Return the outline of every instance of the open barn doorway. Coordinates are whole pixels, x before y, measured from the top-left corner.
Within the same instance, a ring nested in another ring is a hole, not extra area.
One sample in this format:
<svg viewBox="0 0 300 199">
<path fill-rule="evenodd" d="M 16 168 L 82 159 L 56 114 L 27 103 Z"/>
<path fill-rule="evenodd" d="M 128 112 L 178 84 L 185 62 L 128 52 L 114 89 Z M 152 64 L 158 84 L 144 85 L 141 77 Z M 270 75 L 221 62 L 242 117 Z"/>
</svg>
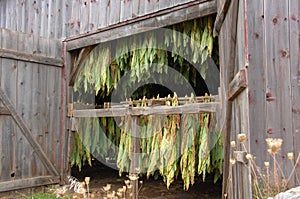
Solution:
<svg viewBox="0 0 300 199">
<path fill-rule="evenodd" d="M 91 186 L 97 196 L 106 197 L 110 194 L 118 192 L 118 188 L 132 189 L 131 194 L 140 198 L 221 198 L 221 187 L 220 180 L 222 173 L 223 152 L 221 135 L 217 115 L 219 78 L 218 49 L 217 39 L 212 37 L 212 28 L 214 15 L 202 18 L 184 22 L 156 30 L 150 30 L 143 33 L 108 42 L 91 47 L 84 60 L 80 71 L 73 85 L 73 123 L 74 138 L 71 157 L 72 176 L 84 181 L 84 177 L 91 177 Z M 75 64 L 81 55 L 81 51 L 74 54 Z M 104 191 L 107 184 L 111 184 L 111 189 Z M 124 183 L 130 178 L 129 186 Z M 132 181 L 132 177 L 139 178 Z"/>
</svg>

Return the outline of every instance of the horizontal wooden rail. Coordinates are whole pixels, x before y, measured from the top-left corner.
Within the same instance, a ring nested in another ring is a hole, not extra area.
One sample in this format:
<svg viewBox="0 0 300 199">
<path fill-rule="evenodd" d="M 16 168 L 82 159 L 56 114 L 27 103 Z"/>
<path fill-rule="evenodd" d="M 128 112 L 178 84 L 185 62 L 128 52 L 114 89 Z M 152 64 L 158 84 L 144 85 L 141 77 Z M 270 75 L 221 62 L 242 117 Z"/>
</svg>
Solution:
<svg viewBox="0 0 300 199">
<path fill-rule="evenodd" d="M 26 53 L 13 50 L 5 49 L 0 49 L 0 58 L 14 59 L 15 60 L 27 62 L 31 62 L 35 63 L 42 64 L 59 67 L 63 67 L 63 61 L 62 59 L 49 57 L 42 55 Z"/>
<path fill-rule="evenodd" d="M 216 102 L 212 102 L 208 103 L 199 103 L 189 104 L 178 106 L 166 106 L 144 107 L 122 107 L 99 109 L 73 110 L 73 117 L 118 117 L 132 115 L 130 116 L 149 115 L 159 115 L 182 114 L 193 114 L 203 112 L 216 112 L 217 106 L 220 104 Z"/>
<path fill-rule="evenodd" d="M 41 176 L 39 177 L 26 178 L 24 179 L 12 180 L 4 182 L 0 182 L 0 192 L 16 190 L 26 188 L 41 186 L 45 185 L 56 184 L 60 182 L 60 177 L 58 176 Z"/>
</svg>

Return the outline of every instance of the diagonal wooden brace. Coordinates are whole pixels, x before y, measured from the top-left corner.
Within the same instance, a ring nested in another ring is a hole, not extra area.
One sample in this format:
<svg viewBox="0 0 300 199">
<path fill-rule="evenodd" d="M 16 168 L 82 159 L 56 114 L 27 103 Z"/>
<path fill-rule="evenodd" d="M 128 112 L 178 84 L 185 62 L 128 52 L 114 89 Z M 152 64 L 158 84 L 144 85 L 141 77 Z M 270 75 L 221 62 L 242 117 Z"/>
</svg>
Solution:
<svg viewBox="0 0 300 199">
<path fill-rule="evenodd" d="M 29 143 L 37 154 L 40 159 L 44 165 L 50 173 L 56 176 L 59 176 L 59 174 L 51 162 L 47 157 L 40 145 L 35 141 L 31 133 L 31 132 L 22 118 L 18 113 L 17 111 L 8 97 L 5 93 L 3 89 L 0 86 L 0 99 L 5 107 L 6 107 L 11 114 L 12 117 Z"/>
</svg>

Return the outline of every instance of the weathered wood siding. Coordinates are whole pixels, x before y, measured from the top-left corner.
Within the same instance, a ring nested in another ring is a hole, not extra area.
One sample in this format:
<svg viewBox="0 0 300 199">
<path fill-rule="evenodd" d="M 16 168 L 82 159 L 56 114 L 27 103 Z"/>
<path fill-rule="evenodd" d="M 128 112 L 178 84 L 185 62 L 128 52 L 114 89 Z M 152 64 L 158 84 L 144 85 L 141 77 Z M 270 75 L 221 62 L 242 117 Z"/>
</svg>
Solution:
<svg viewBox="0 0 300 199">
<path fill-rule="evenodd" d="M 58 1 L 54 0 L 28 0 L 24 1 L 14 0 L 0 0 L 0 27 L 22 32 L 30 33 L 41 36 L 51 38 L 64 38 L 74 36 L 104 28 L 120 23 L 144 17 L 166 9 L 181 6 L 187 3 L 193 3 L 209 1 L 210 0 L 126 0 L 62 0 Z"/>
<path fill-rule="evenodd" d="M 251 153 L 255 155 L 257 164 L 263 168 L 263 162 L 270 160 L 265 140 L 267 137 L 283 139 L 283 146 L 278 157 L 278 161 L 283 169 L 284 175 L 288 178 L 293 166 L 287 157 L 287 152 L 294 152 L 295 156 L 299 155 L 300 147 L 300 73 L 300 26 L 299 19 L 300 2 L 296 0 L 285 1 L 283 0 L 277 1 L 265 0 L 263 1 L 247 1 L 246 9 L 247 11 L 247 30 L 249 58 L 248 74 L 249 84 L 249 109 Z M 300 164 L 297 165 L 298 177 L 300 174 Z"/>
<path fill-rule="evenodd" d="M 61 94 L 62 64 L 63 64 L 61 56 L 62 50 L 60 41 L 52 39 L 42 38 L 30 34 L 20 33 L 0 28 L 0 86 L 8 96 L 18 112 L 22 117 L 29 128 L 34 139 L 38 142 L 57 170 L 60 168 L 61 163 L 62 145 L 64 141 L 60 140 L 61 110 Z M 35 183 L 31 180 L 25 181 L 23 185 L 15 185 L 18 187 L 13 187 L 13 182 L 9 186 L 7 182 L 35 177 L 48 176 L 49 174 L 28 142 L 10 115 L 4 115 L 0 114 L 0 191 L 4 191 L 7 186 L 8 190 L 23 187 L 30 186 Z M 0 101 L 0 107 L 4 105 Z"/>
<path fill-rule="evenodd" d="M 240 164 L 236 166 L 230 166 L 229 159 L 233 155 L 233 150 L 228 143 L 232 140 L 237 141 L 236 136 L 239 133 L 246 133 L 248 138 L 246 147 L 248 152 L 252 154 L 257 165 L 264 172 L 264 162 L 269 161 L 273 164 L 270 155 L 267 150 L 266 138 L 283 138 L 283 143 L 282 150 L 278 153 L 277 160 L 284 175 L 287 179 L 292 171 L 293 165 L 287 157 L 287 152 L 294 152 L 295 156 L 298 156 L 300 149 L 300 56 L 300 30 L 299 17 L 300 3 L 296 0 L 286 1 L 265 0 L 261 1 L 239 1 L 238 10 L 238 15 L 235 17 L 232 13 L 234 8 L 235 3 L 232 3 L 221 29 L 219 37 L 220 41 L 220 58 L 222 94 L 221 99 L 223 99 L 223 110 L 227 112 L 226 107 L 231 109 L 226 119 L 232 122 L 225 125 L 225 136 L 230 135 L 226 141 L 228 155 L 225 160 L 225 183 L 224 192 L 229 194 L 229 198 L 247 198 L 250 196 L 245 197 L 247 178 L 243 178 L 248 171 L 242 170 Z M 248 87 L 236 99 L 231 102 L 225 101 L 229 82 L 241 67 L 247 68 Z M 298 178 L 300 175 L 300 165 L 299 162 L 296 168 Z M 236 19 L 237 17 L 237 31 L 232 31 Z M 291 178 L 289 182 L 291 186 L 295 182 L 295 178 Z M 219 10 L 226 0 L 219 1 Z M 248 187 L 251 191 L 251 182 L 248 182 Z M 244 150 L 238 146 L 235 150 Z M 233 47 L 236 52 L 231 53 Z M 235 60 L 233 65 L 231 60 Z"/>
<path fill-rule="evenodd" d="M 245 47 L 244 22 L 245 18 L 244 13 L 244 6 L 243 1 L 232 1 L 220 32 L 219 37 L 220 66 L 221 78 L 221 93 L 223 116 L 223 124 L 225 155 L 225 159 L 223 181 L 223 193 L 227 195 L 227 197 L 223 196 L 223 198 L 229 198 L 233 199 L 238 198 L 251 198 L 251 178 L 249 178 L 250 170 L 249 165 L 237 160 L 235 165 L 229 163 L 229 159 L 235 159 L 235 153 L 237 152 L 250 151 L 249 144 L 250 140 L 249 121 L 248 91 L 246 79 L 241 79 L 243 83 L 241 93 L 237 88 L 233 90 L 238 93 L 232 96 L 232 85 L 239 87 L 238 81 L 240 81 L 237 75 L 242 73 L 247 74 L 247 59 L 246 55 L 247 51 Z M 245 143 L 240 143 L 237 136 L 242 133 L 246 134 L 248 138 Z M 221 11 L 226 0 L 219 1 L 218 9 Z M 236 147 L 232 148 L 230 145 L 231 140 L 236 142 Z"/>
</svg>

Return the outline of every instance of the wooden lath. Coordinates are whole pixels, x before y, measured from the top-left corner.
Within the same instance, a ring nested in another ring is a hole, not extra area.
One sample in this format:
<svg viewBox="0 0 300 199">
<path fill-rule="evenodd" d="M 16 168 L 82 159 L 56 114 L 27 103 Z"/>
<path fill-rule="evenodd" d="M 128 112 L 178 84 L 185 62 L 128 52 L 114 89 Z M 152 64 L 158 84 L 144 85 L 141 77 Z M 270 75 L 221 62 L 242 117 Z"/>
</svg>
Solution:
<svg viewBox="0 0 300 199">
<path fill-rule="evenodd" d="M 42 148 L 36 141 L 33 137 L 30 130 L 23 119 L 22 118 L 18 113 L 16 109 L 11 102 L 8 97 L 5 93 L 3 89 L 0 86 L 0 100 L 1 100 L 3 104 L 11 114 L 12 117 L 16 123 L 19 127 L 21 131 L 32 147 L 34 151 L 35 151 L 45 167 L 46 167 L 48 171 L 52 174 L 56 176 L 60 176 L 58 172 L 53 165 L 44 152 Z"/>
</svg>

